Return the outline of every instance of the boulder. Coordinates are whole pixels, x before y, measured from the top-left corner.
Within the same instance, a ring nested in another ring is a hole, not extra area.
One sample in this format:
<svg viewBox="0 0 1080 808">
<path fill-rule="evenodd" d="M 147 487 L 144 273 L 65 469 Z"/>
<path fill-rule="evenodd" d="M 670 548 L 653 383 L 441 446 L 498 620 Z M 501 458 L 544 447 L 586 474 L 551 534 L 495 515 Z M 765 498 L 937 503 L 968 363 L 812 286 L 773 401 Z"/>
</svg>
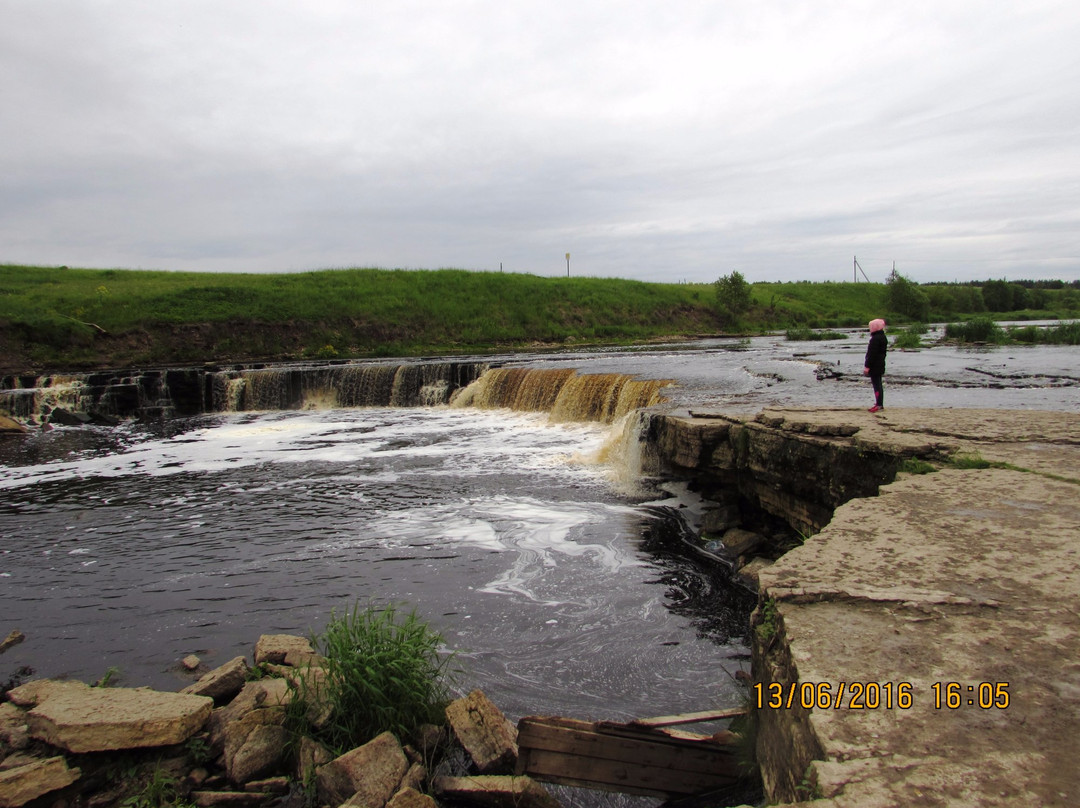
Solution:
<svg viewBox="0 0 1080 808">
<path fill-rule="evenodd" d="M 12 630 L 3 641 L 0 641 L 0 653 L 2 653 L 25 640 L 25 636 L 20 630 Z M 2 429 L 2 425 L 0 425 L 0 429 Z"/>
<path fill-rule="evenodd" d="M 213 704 L 209 697 L 130 688 L 92 688 L 83 684 L 68 682 L 62 687 L 38 688 L 36 705 L 26 713 L 30 736 L 69 751 L 79 753 L 162 746 L 182 743 L 200 730 L 210 717 Z"/>
<path fill-rule="evenodd" d="M 542 786 L 527 775 L 515 776 L 438 777 L 433 782 L 433 789 L 437 795 L 450 801 L 467 803 L 485 808 L 561 808 L 560 803 Z"/>
<path fill-rule="evenodd" d="M 518 753 L 516 728 L 486 696 L 481 690 L 474 690 L 465 697 L 453 701 L 446 709 L 446 717 L 459 742 L 472 759 L 481 774 L 513 773 Z"/>
<path fill-rule="evenodd" d="M 70 769 L 64 757 L 58 756 L 46 759 L 32 759 L 23 764 L 0 770 L 0 808 L 18 808 L 43 795 L 67 786 L 79 779 L 81 773 L 78 768 Z"/>
<path fill-rule="evenodd" d="M 387 808 L 438 808 L 438 805 L 432 797 L 423 793 L 412 787 L 406 787 L 397 792 L 387 804 Z"/>
<path fill-rule="evenodd" d="M 765 537 L 758 533 L 738 528 L 733 528 L 726 531 L 721 538 L 727 552 L 733 557 L 737 557 L 752 553 L 766 542 Z"/>
<path fill-rule="evenodd" d="M 289 736 L 285 728 L 285 710 L 281 706 L 253 710 L 237 721 L 229 723 L 224 729 L 224 754 L 226 774 L 230 782 L 239 785 L 274 774 L 281 768 L 286 751 L 286 746 Z"/>
<path fill-rule="evenodd" d="M 82 426 L 88 424 L 91 419 L 87 413 L 67 410 L 60 408 L 56 408 L 48 415 L 48 423 L 53 424 L 67 426 Z"/>
<path fill-rule="evenodd" d="M 320 743 L 304 735 L 300 740 L 297 764 L 297 779 L 303 783 L 310 782 L 318 768 L 328 763 L 334 759 L 333 753 Z"/>
<path fill-rule="evenodd" d="M 400 789 L 411 788 L 420 791 L 428 777 L 428 772 L 425 766 L 419 762 L 415 762 L 410 765 L 399 786 Z"/>
<path fill-rule="evenodd" d="M 229 700 L 236 696 L 244 686 L 249 670 L 244 656 L 238 656 L 221 666 L 207 673 L 194 683 L 184 688 L 179 692 L 210 697 L 218 704 Z M 196 668 L 199 663 L 196 657 Z"/>
<path fill-rule="evenodd" d="M 339 757 L 319 769 L 316 778 L 317 796 L 322 803 L 337 806 L 345 804 L 370 808 L 382 808 L 394 793 L 407 769 L 408 761 L 398 741 L 392 733 L 384 732 L 371 741 Z"/>
<path fill-rule="evenodd" d="M 0 755 L 3 750 L 12 751 L 25 749 L 29 742 L 28 728 L 25 711 L 10 703 L 4 702 L 0 704 Z"/>
<path fill-rule="evenodd" d="M 261 635 L 256 644 L 255 651 L 255 664 L 269 663 L 284 664 L 291 653 L 294 659 L 304 659 L 313 656 L 315 652 L 310 643 L 306 638 L 294 635 L 280 634 L 273 635 Z"/>
<path fill-rule="evenodd" d="M 291 701 L 291 692 L 285 679 L 266 678 L 245 683 L 237 696 L 227 705 L 214 710 L 209 721 L 210 744 L 217 749 L 223 748 L 226 728 L 254 710 L 265 707 L 283 707 Z"/>
<path fill-rule="evenodd" d="M 196 671 L 201 663 L 201 659 L 196 655 L 192 654 L 183 658 L 180 663 L 183 668 L 188 671 Z"/>
<path fill-rule="evenodd" d="M 27 431 L 26 427 L 6 416 L 0 415 L 0 435 L 5 434 L 23 434 Z"/>
</svg>

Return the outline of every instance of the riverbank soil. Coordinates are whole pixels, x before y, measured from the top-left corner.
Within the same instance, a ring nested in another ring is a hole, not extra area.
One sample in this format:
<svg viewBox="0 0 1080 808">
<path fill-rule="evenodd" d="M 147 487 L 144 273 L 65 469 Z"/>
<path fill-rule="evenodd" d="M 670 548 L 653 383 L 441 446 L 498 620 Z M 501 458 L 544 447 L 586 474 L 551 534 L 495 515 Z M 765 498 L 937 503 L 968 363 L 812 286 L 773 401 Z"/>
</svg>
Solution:
<svg viewBox="0 0 1080 808">
<path fill-rule="evenodd" d="M 1075 761 L 1080 728 L 1080 426 L 1078 413 L 957 410 L 888 410 L 876 416 L 854 411 L 768 410 L 768 417 L 807 424 L 851 424 L 860 427 L 854 439 L 867 445 L 904 446 L 932 437 L 989 461 L 1025 468 L 944 468 L 928 474 L 902 474 L 873 497 L 850 501 L 837 509 L 829 525 L 761 572 L 755 634 L 753 703 L 760 701 L 758 748 L 766 789 L 772 803 L 816 799 L 814 806 L 1063 806 L 1080 804 L 1080 769 Z"/>
</svg>

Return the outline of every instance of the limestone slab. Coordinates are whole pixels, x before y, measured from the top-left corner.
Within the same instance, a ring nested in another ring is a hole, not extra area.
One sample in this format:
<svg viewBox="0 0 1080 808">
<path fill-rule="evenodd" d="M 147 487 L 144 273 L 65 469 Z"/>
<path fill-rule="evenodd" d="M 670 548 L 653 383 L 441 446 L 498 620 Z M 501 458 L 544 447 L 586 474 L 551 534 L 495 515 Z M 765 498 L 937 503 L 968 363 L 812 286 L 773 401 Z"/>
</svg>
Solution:
<svg viewBox="0 0 1080 808">
<path fill-rule="evenodd" d="M 474 690 L 465 697 L 453 701 L 446 709 L 447 720 L 462 746 L 473 760 L 481 774 L 500 774 L 513 772 L 517 757 L 516 729 L 482 691 Z"/>
<path fill-rule="evenodd" d="M 56 757 L 35 761 L 16 767 L 0 771 L 0 808 L 17 808 L 43 795 L 67 786 L 79 779 L 81 773 L 78 768 L 70 769 L 64 757 Z"/>
<path fill-rule="evenodd" d="M 51 689 L 26 713 L 30 736 L 72 752 L 78 753 L 151 747 L 182 743 L 201 729 L 211 714 L 213 703 L 209 697 L 129 688 L 94 688 L 84 686 Z"/>
</svg>

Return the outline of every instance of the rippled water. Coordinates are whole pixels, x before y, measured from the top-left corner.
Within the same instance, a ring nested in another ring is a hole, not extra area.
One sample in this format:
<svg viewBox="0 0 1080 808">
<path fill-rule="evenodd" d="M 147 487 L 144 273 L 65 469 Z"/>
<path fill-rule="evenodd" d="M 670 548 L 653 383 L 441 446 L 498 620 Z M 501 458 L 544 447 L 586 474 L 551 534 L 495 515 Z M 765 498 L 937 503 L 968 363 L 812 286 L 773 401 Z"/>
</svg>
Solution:
<svg viewBox="0 0 1080 808">
<path fill-rule="evenodd" d="M 708 708 L 738 701 L 731 675 L 748 664 L 742 635 L 750 599 L 718 570 L 689 561 L 670 549 L 682 525 L 671 507 L 645 504 L 640 495 L 621 494 L 610 469 L 591 461 L 613 430 L 598 424 L 550 425 L 545 416 L 486 411 L 418 408 L 235 414 L 173 422 L 157 429 L 131 424 L 116 430 L 59 429 L 34 435 L 0 469 L 2 552 L 0 566 L 5 626 L 21 628 L 30 638 L 4 656 L 5 669 L 30 664 L 41 674 L 94 679 L 116 664 L 124 682 L 173 689 L 183 684 L 174 663 L 193 652 L 212 665 L 249 652 L 259 633 L 318 631 L 330 612 L 359 603 L 407 602 L 444 635 L 447 646 L 458 651 L 464 689 L 481 686 L 512 716 L 537 712 L 614 719 Z"/>
</svg>

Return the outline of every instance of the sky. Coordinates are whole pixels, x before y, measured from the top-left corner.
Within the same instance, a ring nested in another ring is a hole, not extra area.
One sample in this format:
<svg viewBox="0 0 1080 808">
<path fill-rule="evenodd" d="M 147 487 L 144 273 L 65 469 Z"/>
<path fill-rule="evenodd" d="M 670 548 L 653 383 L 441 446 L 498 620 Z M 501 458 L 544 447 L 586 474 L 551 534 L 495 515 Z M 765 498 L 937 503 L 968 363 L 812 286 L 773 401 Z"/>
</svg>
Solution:
<svg viewBox="0 0 1080 808">
<path fill-rule="evenodd" d="M 0 264 L 272 273 L 342 267 L 455 268 L 706 283 L 737 270 L 749 281 L 844 281 L 885 279 L 893 268 L 915 282 L 1080 277 L 1080 3 L 1036 0 L 969 1 L 629 0 L 303 0 L 0 0 Z"/>
</svg>

